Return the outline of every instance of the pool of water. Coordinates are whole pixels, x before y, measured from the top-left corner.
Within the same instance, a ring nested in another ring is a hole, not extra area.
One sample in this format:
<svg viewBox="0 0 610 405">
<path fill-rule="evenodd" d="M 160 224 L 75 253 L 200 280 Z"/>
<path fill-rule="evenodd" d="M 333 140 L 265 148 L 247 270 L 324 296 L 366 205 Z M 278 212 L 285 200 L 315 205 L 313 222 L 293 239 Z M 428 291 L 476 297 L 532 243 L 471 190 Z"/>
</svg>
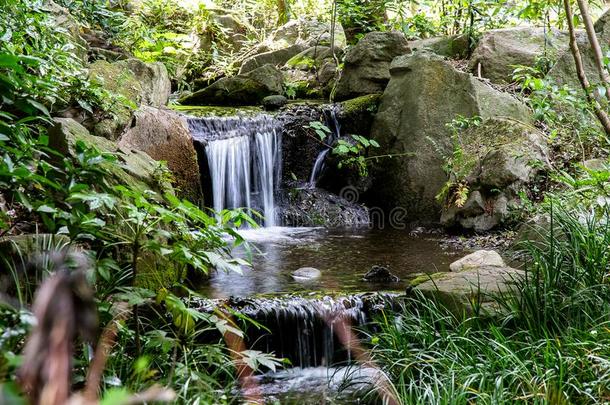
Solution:
<svg viewBox="0 0 610 405">
<path fill-rule="evenodd" d="M 448 270 L 450 263 L 461 257 L 461 252 L 442 248 L 438 235 L 410 235 L 406 230 L 384 229 L 339 229 L 274 227 L 240 231 L 249 244 L 249 249 L 240 248 L 235 254 L 249 259 L 253 264 L 252 268 L 244 268 L 243 273 L 214 273 L 202 292 L 209 297 L 224 298 L 231 296 L 245 297 L 260 294 L 299 293 L 318 292 L 327 294 L 388 290 L 404 290 L 408 280 L 415 273 L 430 273 Z M 362 276 L 374 265 L 385 265 L 402 280 L 398 283 L 374 284 L 362 281 Z M 319 279 L 307 282 L 297 282 L 291 276 L 291 272 L 302 267 L 315 267 L 323 273 Z"/>
</svg>

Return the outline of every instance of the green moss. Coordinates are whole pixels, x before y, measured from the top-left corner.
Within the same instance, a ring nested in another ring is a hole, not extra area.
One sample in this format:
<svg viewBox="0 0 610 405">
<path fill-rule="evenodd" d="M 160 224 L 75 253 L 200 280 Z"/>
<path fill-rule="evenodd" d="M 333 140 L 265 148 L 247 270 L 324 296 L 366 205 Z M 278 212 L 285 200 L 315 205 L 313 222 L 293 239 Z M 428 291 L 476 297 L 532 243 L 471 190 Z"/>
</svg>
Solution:
<svg viewBox="0 0 610 405">
<path fill-rule="evenodd" d="M 374 113 L 377 111 L 381 98 L 382 94 L 369 94 L 341 102 L 340 105 L 343 113 L 348 116 L 356 114 L 365 113 Z"/>
<path fill-rule="evenodd" d="M 439 280 L 445 277 L 447 273 L 443 272 L 436 272 L 438 273 L 424 274 L 418 276 L 411 280 L 409 280 L 409 284 L 411 287 L 415 287 L 421 284 L 430 280 Z"/>
<path fill-rule="evenodd" d="M 240 115 L 253 116 L 262 112 L 262 108 L 257 106 L 242 106 L 238 107 L 224 106 L 200 106 L 178 105 L 175 104 L 167 106 L 171 109 L 182 113 L 198 117 L 220 116 L 223 117 Z"/>
<path fill-rule="evenodd" d="M 312 57 L 305 56 L 301 53 L 293 57 L 286 62 L 286 65 L 292 68 L 302 70 L 313 70 L 316 66 L 316 62 Z"/>
</svg>

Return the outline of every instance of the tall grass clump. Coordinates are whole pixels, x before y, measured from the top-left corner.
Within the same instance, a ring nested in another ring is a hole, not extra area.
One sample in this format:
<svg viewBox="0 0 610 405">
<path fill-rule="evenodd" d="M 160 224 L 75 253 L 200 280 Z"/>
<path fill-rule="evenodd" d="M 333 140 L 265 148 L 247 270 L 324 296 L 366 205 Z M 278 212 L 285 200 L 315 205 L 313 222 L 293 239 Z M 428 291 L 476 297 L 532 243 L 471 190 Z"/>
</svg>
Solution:
<svg viewBox="0 0 610 405">
<path fill-rule="evenodd" d="M 610 287 L 607 281 L 610 248 L 609 209 L 587 212 L 564 208 L 560 203 L 549 205 L 550 226 L 541 233 L 542 240 L 521 242 L 520 246 L 524 254 L 525 277 L 515 281 L 512 291 L 493 297 L 499 310 L 495 316 L 461 318 L 434 301 L 416 293 L 407 299 L 398 311 L 385 314 L 378 319 L 379 332 L 370 335 L 374 356 L 389 374 L 404 404 L 497 404 L 502 403 L 565 404 L 603 403 L 610 400 Z"/>
</svg>

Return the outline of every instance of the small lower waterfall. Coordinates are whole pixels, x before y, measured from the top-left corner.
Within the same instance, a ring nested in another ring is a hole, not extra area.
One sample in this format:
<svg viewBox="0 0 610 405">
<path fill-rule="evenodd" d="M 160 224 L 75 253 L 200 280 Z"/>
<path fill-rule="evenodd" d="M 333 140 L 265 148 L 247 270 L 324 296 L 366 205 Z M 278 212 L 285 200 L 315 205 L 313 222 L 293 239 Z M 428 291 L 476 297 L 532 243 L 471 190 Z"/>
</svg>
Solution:
<svg viewBox="0 0 610 405">
<path fill-rule="evenodd" d="M 329 128 L 331 132 L 325 141 L 326 144 L 331 145 L 341 136 L 341 130 L 339 121 L 337 115 L 337 111 L 334 105 L 329 108 L 324 110 L 325 122 L 326 126 Z M 314 188 L 323 171 L 327 155 L 332 148 L 326 147 L 318 155 L 314 163 L 308 183 L 310 187 Z"/>
<path fill-rule="evenodd" d="M 233 117 L 227 118 L 190 118 L 188 121 L 194 140 L 204 144 L 212 183 L 213 208 L 218 213 L 224 209 L 239 208 L 254 209 L 264 214 L 264 225 L 268 227 L 276 225 L 275 193 L 281 177 L 281 135 L 279 122 L 266 114 L 250 118 Z"/>
</svg>

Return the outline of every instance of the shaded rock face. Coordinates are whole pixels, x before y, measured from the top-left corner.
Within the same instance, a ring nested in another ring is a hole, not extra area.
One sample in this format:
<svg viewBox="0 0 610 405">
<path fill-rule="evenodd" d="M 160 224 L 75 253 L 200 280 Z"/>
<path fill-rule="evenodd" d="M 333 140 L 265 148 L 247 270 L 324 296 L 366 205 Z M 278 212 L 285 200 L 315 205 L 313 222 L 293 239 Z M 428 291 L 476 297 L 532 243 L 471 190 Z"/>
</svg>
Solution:
<svg viewBox="0 0 610 405">
<path fill-rule="evenodd" d="M 393 31 L 391 32 L 372 32 L 365 35 L 356 45 L 349 49 L 345 57 L 344 70 L 337 86 L 336 100 L 343 100 L 369 94 L 383 92 L 390 78 L 389 65 L 395 57 L 409 53 L 409 45 L 403 33 Z"/>
<path fill-rule="evenodd" d="M 436 54 L 452 58 L 464 58 L 467 56 L 469 48 L 469 40 L 467 35 L 461 34 L 460 35 L 446 36 L 429 38 L 417 40 L 412 40 L 408 42 L 409 48 L 414 51 L 428 50 Z"/>
<path fill-rule="evenodd" d="M 133 111 L 133 106 L 146 105 L 161 106 L 167 103 L 171 90 L 171 84 L 167 70 L 162 63 L 145 63 L 137 59 L 129 59 L 111 63 L 99 60 L 90 65 L 89 76 L 92 82 L 102 86 L 114 94 L 119 96 L 124 100 L 118 100 L 113 107 L 112 116 L 104 117 L 91 125 L 95 135 L 111 139 L 115 139 L 130 121 Z"/>
<path fill-rule="evenodd" d="M 245 74 L 222 78 L 208 87 L 195 92 L 180 99 L 180 103 L 186 105 L 254 105 L 258 104 L 266 97 L 270 95 L 281 94 L 283 90 L 283 76 L 281 72 L 272 65 L 268 64 L 253 70 Z"/>
<path fill-rule="evenodd" d="M 483 118 L 504 116 L 527 122 L 531 121 L 529 109 L 513 97 L 498 91 L 467 73 L 458 70 L 440 56 L 423 51 L 396 58 L 390 67 L 391 79 L 385 91 L 370 135 L 382 145 L 379 153 L 393 154 L 394 158 L 381 160 L 373 172 L 375 193 L 370 198 L 372 203 L 387 210 L 399 207 L 407 211 L 406 221 L 435 222 L 439 220 L 441 208 L 435 197 L 448 179 L 443 169 L 444 162 L 441 156 L 449 156 L 452 152 L 451 133 L 446 125 L 459 116 L 468 117 L 479 116 Z"/>
<path fill-rule="evenodd" d="M 481 76 L 489 79 L 495 83 L 511 83 L 515 65 L 534 66 L 537 58 L 546 54 L 551 57 L 559 55 L 568 49 L 569 37 L 567 32 L 554 29 L 548 31 L 543 28 L 527 27 L 518 27 L 514 28 L 496 29 L 485 32 L 480 39 L 471 57 L 469 64 L 471 70 L 477 74 L 480 65 Z"/>
<path fill-rule="evenodd" d="M 579 92 L 583 92 L 577 75 L 574 60 L 569 49 L 562 53 L 557 61 L 546 77 L 560 85 L 566 85 Z M 577 42 L 581 55 L 586 76 L 592 86 L 598 84 L 600 80 L 595 64 L 594 54 L 587 38 L 586 34 L 581 32 L 577 37 Z M 604 13 L 596 22 L 594 26 L 598 40 L 604 55 L 610 50 L 610 10 Z"/>
<path fill-rule="evenodd" d="M 331 25 L 327 22 L 322 22 L 315 19 L 309 19 L 299 18 L 301 19 L 292 20 L 280 27 L 271 34 L 268 40 L 277 48 L 284 47 L 296 44 L 302 44 L 307 47 L 311 47 L 317 45 L 324 45 L 329 46 L 331 37 Z M 341 24 L 337 22 L 335 26 L 335 32 L 334 45 L 339 48 L 345 48 L 346 44 L 346 38 Z"/>
<path fill-rule="evenodd" d="M 329 46 L 317 45 L 308 48 L 288 60 L 283 67 L 284 74 L 287 81 L 293 83 L 296 98 L 321 98 L 329 95 L 331 91 L 337 71 L 336 57 L 338 61 L 342 56 L 343 52 L 341 49 L 335 49 L 335 54 L 334 56 Z"/>
<path fill-rule="evenodd" d="M 201 187 L 201 181 L 196 152 L 186 120 L 178 114 L 169 110 L 164 110 L 151 107 L 141 107 L 134 115 L 131 126 L 123 133 L 117 145 L 127 150 L 138 150 L 144 152 L 157 161 L 165 161 L 174 178 L 174 184 L 177 194 L 194 202 L 199 202 L 203 197 Z"/>
<path fill-rule="evenodd" d="M 210 50 L 215 39 L 217 39 L 219 31 L 222 46 L 231 51 L 238 52 L 248 41 L 248 35 L 256 32 L 256 29 L 247 22 L 242 20 L 238 14 L 230 10 L 218 8 L 206 8 L 208 15 L 208 24 L 214 25 L 214 28 L 206 30 L 203 34 L 199 35 L 201 49 L 207 52 Z"/>
<path fill-rule="evenodd" d="M 287 47 L 275 50 L 272 50 L 254 55 L 244 60 L 239 70 L 239 74 L 244 74 L 264 65 L 269 64 L 278 67 L 282 66 L 293 57 L 306 49 L 306 45 L 298 43 Z"/>
<path fill-rule="evenodd" d="M 470 193 L 464 205 L 460 207 L 453 205 L 443 208 L 441 223 L 447 226 L 459 225 L 464 228 L 479 231 L 487 231 L 498 225 L 509 216 L 511 208 L 519 208 L 518 193 L 543 170 L 549 167 L 548 150 L 544 134 L 532 126 L 507 118 L 490 118 L 477 127 L 470 128 L 460 135 L 464 156 L 460 164 L 457 175 L 465 180 Z"/>
<path fill-rule="evenodd" d="M 296 188 L 288 191 L 289 195 L 285 197 L 282 203 L 282 224 L 286 226 L 314 226 L 337 227 L 362 226 L 368 225 L 369 221 L 368 208 L 354 203 L 321 189 L 309 188 Z"/>
<path fill-rule="evenodd" d="M 288 102 L 287 98 L 281 95 L 271 95 L 273 96 L 269 96 L 265 97 L 262 101 L 262 104 L 265 110 L 270 111 L 277 110 L 284 106 Z"/>
<path fill-rule="evenodd" d="M 113 163 L 104 164 L 106 170 L 111 173 L 117 184 L 127 185 L 142 191 L 151 190 L 161 193 L 168 193 L 173 194 L 173 189 L 170 184 L 157 177 L 158 163 L 145 153 L 140 151 L 125 148 L 110 140 L 97 136 L 91 135 L 87 129 L 73 119 L 67 118 L 53 118 L 53 126 L 49 128 L 49 146 L 65 156 L 75 158 L 78 153 L 77 142 L 82 141 L 86 146 L 94 147 L 102 153 L 110 153 L 116 156 L 119 164 Z"/>
</svg>

